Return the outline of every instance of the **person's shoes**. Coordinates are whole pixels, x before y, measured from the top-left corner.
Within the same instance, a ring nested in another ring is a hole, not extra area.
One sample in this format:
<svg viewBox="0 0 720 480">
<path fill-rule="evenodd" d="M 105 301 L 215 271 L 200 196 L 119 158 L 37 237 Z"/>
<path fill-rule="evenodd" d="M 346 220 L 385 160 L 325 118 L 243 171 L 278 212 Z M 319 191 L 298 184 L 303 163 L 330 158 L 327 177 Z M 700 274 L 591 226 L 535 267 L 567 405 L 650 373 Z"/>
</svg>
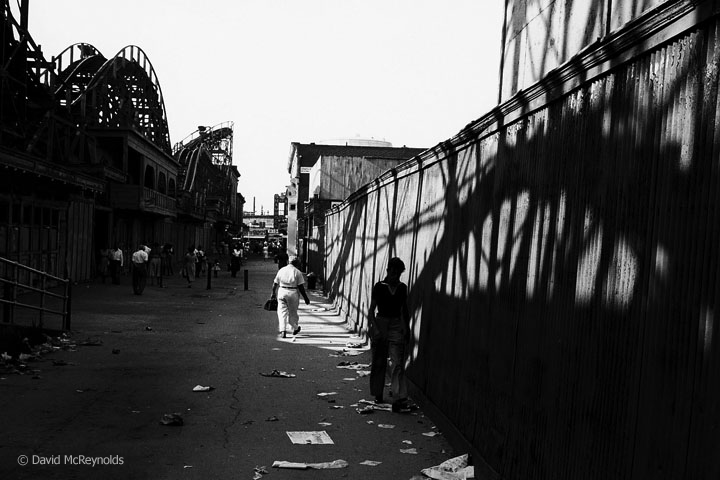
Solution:
<svg viewBox="0 0 720 480">
<path fill-rule="evenodd" d="M 301 330 L 301 328 L 299 325 L 297 328 L 293 330 L 293 335 L 297 335 Z"/>
<path fill-rule="evenodd" d="M 397 413 L 410 413 L 413 409 L 408 403 L 407 399 L 402 399 L 397 401 L 393 402 L 392 407 L 392 412 Z"/>
<path fill-rule="evenodd" d="M 279 336 L 283 338 L 286 338 L 286 332 L 284 331 L 282 331 L 278 333 Z"/>
</svg>

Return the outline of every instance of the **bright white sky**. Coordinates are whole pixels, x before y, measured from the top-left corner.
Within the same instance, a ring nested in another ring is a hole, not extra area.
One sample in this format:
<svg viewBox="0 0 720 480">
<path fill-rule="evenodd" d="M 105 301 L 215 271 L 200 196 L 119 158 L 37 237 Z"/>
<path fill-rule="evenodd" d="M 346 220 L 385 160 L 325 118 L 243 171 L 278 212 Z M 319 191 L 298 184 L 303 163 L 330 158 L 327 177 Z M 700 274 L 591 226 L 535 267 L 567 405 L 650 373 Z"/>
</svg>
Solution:
<svg viewBox="0 0 720 480">
<path fill-rule="evenodd" d="M 246 199 L 246 209 L 272 210 L 274 193 L 283 193 L 290 180 L 287 166 L 291 141 L 306 143 L 332 139 L 362 137 L 389 141 L 395 146 L 430 148 L 458 133 L 464 126 L 491 110 L 497 102 L 503 0 L 187 0 L 30 0 L 29 31 L 49 60 L 71 44 L 83 42 L 92 44 L 109 59 L 126 45 L 135 44 L 145 52 L 154 68 L 163 92 L 172 145 L 202 126 L 234 121 L 234 162 L 240 173 L 239 190 Z"/>
</svg>

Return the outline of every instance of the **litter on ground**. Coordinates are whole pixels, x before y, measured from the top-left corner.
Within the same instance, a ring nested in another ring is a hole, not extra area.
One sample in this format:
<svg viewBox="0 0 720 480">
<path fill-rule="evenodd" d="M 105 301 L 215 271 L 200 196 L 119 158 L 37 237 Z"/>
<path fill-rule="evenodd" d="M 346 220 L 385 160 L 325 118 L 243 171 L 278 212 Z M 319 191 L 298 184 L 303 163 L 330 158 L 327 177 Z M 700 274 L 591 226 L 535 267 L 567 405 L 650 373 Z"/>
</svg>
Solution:
<svg viewBox="0 0 720 480">
<path fill-rule="evenodd" d="M 214 387 L 210 386 L 208 386 L 196 385 L 193 389 L 194 392 L 205 392 L 209 391 L 214 390 Z"/>
<path fill-rule="evenodd" d="M 271 371 L 273 372 L 267 373 L 260 373 L 260 375 L 267 377 L 277 377 L 288 378 L 292 378 L 296 377 L 296 375 L 284 371 L 280 371 L 276 369 L 275 369 Z"/>
<path fill-rule="evenodd" d="M 164 414 L 159 422 L 163 425 L 170 426 L 182 426 L 184 422 L 180 414 L 176 413 L 172 413 L 168 414 Z"/>
<path fill-rule="evenodd" d="M 293 444 L 334 444 L 333 440 L 329 436 L 326 431 L 288 431 L 286 433 Z"/>
<path fill-rule="evenodd" d="M 439 465 L 421 470 L 424 475 L 436 480 L 451 480 L 474 479 L 474 466 L 468 466 L 468 455 L 465 454 L 460 456 L 447 460 Z"/>
<path fill-rule="evenodd" d="M 315 463 L 303 463 L 283 461 L 275 461 L 272 466 L 276 468 L 301 469 L 306 469 L 310 468 L 315 469 L 330 469 L 345 468 L 349 465 L 346 461 L 338 459 L 331 462 Z"/>
</svg>

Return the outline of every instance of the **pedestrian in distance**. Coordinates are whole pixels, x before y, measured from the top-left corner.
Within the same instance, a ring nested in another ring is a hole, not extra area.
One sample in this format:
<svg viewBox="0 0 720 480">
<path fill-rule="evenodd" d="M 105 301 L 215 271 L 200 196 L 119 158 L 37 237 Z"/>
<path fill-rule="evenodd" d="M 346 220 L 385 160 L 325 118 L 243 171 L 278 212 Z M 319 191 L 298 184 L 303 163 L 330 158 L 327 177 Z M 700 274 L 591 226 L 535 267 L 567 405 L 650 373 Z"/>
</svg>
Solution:
<svg viewBox="0 0 720 480">
<path fill-rule="evenodd" d="M 150 281 L 151 285 L 156 284 L 162 288 L 162 250 L 160 245 L 158 242 L 154 242 L 149 253 L 149 273 Z"/>
<path fill-rule="evenodd" d="M 143 293 L 147 280 L 147 266 L 149 259 L 148 250 L 145 245 L 140 245 L 137 251 L 134 252 L 131 258 L 132 268 L 132 281 L 133 291 L 135 295 L 140 295 Z"/>
<path fill-rule="evenodd" d="M 111 250 L 109 256 L 109 269 L 113 285 L 114 284 L 120 284 L 120 273 L 124 265 L 124 261 L 123 252 L 121 248 L 116 243 Z"/>
<path fill-rule="evenodd" d="M 218 276 L 218 274 L 221 270 L 220 262 L 219 260 L 215 260 L 213 265 L 212 267 L 213 275 L 216 279 Z"/>
<path fill-rule="evenodd" d="M 289 264 L 278 271 L 274 279 L 271 298 L 276 298 L 278 302 L 277 317 L 278 315 L 278 333 L 282 338 L 286 338 L 286 330 L 288 322 L 291 326 L 293 335 L 296 336 L 300 331 L 298 310 L 300 294 L 303 298 L 307 306 L 310 302 L 304 287 L 304 278 L 302 273 L 299 269 L 300 265 L 299 259 L 295 258 Z"/>
<path fill-rule="evenodd" d="M 231 261 L 230 265 L 231 277 L 235 278 L 237 275 L 237 273 L 240 269 L 241 263 L 242 251 L 238 245 L 234 245 L 231 254 Z"/>
<path fill-rule="evenodd" d="M 196 257 L 196 250 L 194 246 L 190 246 L 187 251 L 184 257 L 183 264 L 182 272 L 181 273 L 184 278 L 186 278 L 188 288 L 192 287 L 193 282 L 195 277 Z"/>
<path fill-rule="evenodd" d="M 167 243 L 163 245 L 162 252 L 162 269 L 161 276 L 174 276 L 173 261 L 174 253 L 174 249 L 173 244 Z"/>
<path fill-rule="evenodd" d="M 99 274 L 102 279 L 102 283 L 104 284 L 109 273 L 110 257 L 111 250 L 106 247 L 102 247 L 99 252 L 98 269 Z"/>
<path fill-rule="evenodd" d="M 195 251 L 196 257 L 195 274 L 196 278 L 200 278 L 201 274 L 205 272 L 206 257 L 202 246 L 198 246 Z"/>
<path fill-rule="evenodd" d="M 389 355 L 391 363 L 391 391 L 393 399 L 392 412 L 409 412 L 411 407 L 408 401 L 405 371 L 405 359 L 409 340 L 410 324 L 409 310 L 407 305 L 408 291 L 407 285 L 399 280 L 405 269 L 404 263 L 399 257 L 389 259 L 386 277 L 373 286 L 368 315 L 368 331 L 371 342 L 372 360 L 370 379 L 370 390 L 377 403 L 385 403 L 383 394 Z"/>
</svg>

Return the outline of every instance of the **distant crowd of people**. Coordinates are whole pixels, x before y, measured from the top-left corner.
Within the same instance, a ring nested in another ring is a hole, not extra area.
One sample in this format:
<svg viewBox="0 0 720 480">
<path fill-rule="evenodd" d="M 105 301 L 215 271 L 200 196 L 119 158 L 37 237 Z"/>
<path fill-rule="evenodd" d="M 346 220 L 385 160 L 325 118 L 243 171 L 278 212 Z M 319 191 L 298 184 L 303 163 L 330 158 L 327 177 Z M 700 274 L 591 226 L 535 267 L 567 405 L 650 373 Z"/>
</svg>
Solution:
<svg viewBox="0 0 720 480">
<path fill-rule="evenodd" d="M 98 275 L 104 284 L 109 279 L 114 284 L 120 284 L 121 276 L 128 274 L 132 277 L 133 293 L 141 296 L 149 279 L 150 285 L 165 286 L 162 279 L 176 275 L 175 264 L 179 266 L 178 274 L 184 278 L 188 287 L 192 287 L 194 280 L 203 277 L 208 273 L 217 277 L 219 272 L 223 270 L 222 262 L 229 258 L 227 265 L 232 277 L 236 277 L 246 258 L 247 246 L 240 241 L 231 245 L 227 243 L 212 244 L 210 257 L 202 245 L 190 245 L 180 259 L 176 260 L 174 246 L 170 243 L 149 242 L 139 245 L 132 253 L 124 252 L 121 244 L 114 244 L 111 248 L 103 247 L 98 253 Z"/>
</svg>

